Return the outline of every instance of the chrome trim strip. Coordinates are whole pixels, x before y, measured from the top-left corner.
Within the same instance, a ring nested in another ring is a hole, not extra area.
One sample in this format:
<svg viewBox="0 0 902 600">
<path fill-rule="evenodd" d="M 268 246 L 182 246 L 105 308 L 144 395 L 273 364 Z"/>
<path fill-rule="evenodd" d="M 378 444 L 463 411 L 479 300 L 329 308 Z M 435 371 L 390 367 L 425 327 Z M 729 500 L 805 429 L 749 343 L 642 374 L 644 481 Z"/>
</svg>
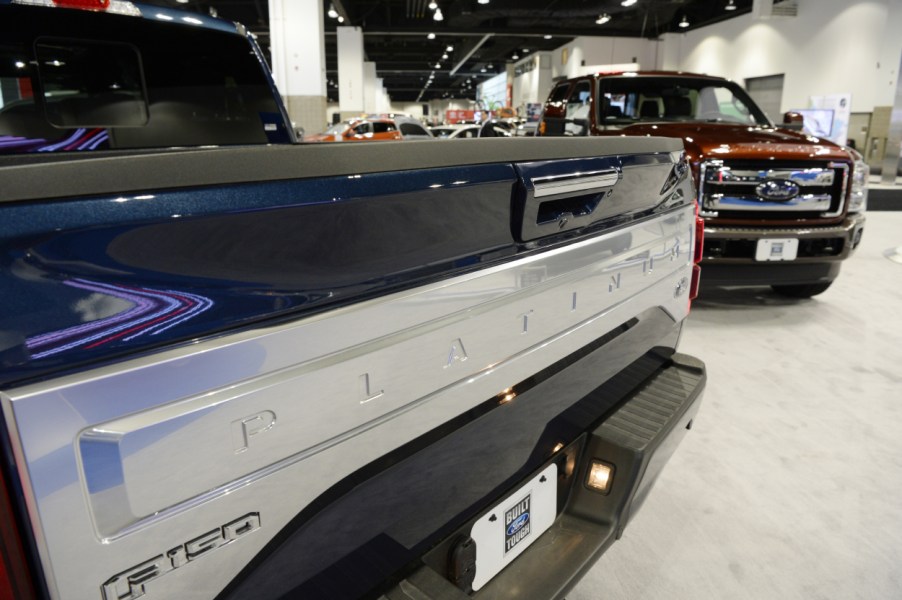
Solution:
<svg viewBox="0 0 902 600">
<path fill-rule="evenodd" d="M 588 192 L 610 188 L 618 183 L 621 177 L 619 171 L 613 170 L 542 177 L 531 179 L 534 189 L 533 197 L 537 198 L 568 193 Z"/>
<path fill-rule="evenodd" d="M 711 181 L 711 173 L 730 169 L 723 160 L 717 159 L 701 162 L 698 190 L 699 214 L 703 217 L 717 218 L 720 213 L 712 207 L 709 199 L 718 195 L 708 193 L 707 185 L 718 186 L 722 183 Z M 827 165 L 827 170 L 842 170 L 842 182 L 839 192 L 840 196 L 838 200 L 836 210 L 827 212 L 830 206 L 810 209 L 826 211 L 819 214 L 820 218 L 833 218 L 842 214 L 848 199 L 848 183 L 850 175 L 850 168 L 848 164 L 839 162 L 832 162 Z M 787 212 L 802 211 L 803 209 L 784 208 L 791 203 L 781 203 L 783 207 L 774 206 L 773 209 L 765 209 L 751 208 L 741 209 L 732 205 L 731 210 L 786 210 Z M 768 172 L 781 174 L 806 171 L 806 169 L 769 169 Z M 812 168 L 807 171 L 814 171 L 823 168 Z M 743 170 L 742 172 L 752 173 L 752 170 Z M 747 182 L 743 185 L 751 185 L 755 182 Z M 834 201 L 831 194 L 830 205 Z M 835 184 L 835 175 L 832 183 Z M 719 209 L 724 210 L 725 206 Z"/>
<path fill-rule="evenodd" d="M 680 321 L 689 312 L 686 296 L 677 292 L 690 276 L 695 209 L 685 206 L 620 230 L 430 285 L 363 302 L 285 324 L 233 334 L 0 393 L 13 448 L 51 597 L 61 600 L 100 598 L 102 584 L 154 557 L 245 515 L 259 513 L 260 527 L 241 541 L 217 548 L 210 558 L 191 562 L 147 583 L 147 597 L 214 597 L 298 512 L 355 470 L 461 414 L 600 337 L 635 315 L 658 306 Z"/>
<path fill-rule="evenodd" d="M 784 202 L 778 202 L 762 200 L 756 196 L 729 196 L 721 194 L 710 194 L 704 201 L 704 208 L 714 210 L 761 211 L 823 211 L 829 209 L 832 199 L 830 194 L 811 194 L 801 195 Z"/>
<path fill-rule="evenodd" d="M 706 180 L 713 185 L 733 186 L 752 185 L 770 179 L 782 179 L 792 181 L 801 187 L 824 187 L 833 186 L 835 174 L 833 169 L 818 168 L 798 169 L 739 170 L 724 166 L 705 172 Z"/>
</svg>

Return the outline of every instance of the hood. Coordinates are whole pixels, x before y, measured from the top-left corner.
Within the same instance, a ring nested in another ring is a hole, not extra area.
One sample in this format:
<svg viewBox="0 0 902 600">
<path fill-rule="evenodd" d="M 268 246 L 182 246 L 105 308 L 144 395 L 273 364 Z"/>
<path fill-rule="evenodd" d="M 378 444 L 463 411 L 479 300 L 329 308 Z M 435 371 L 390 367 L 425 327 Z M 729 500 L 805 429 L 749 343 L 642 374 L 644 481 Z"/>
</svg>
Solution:
<svg viewBox="0 0 902 600">
<path fill-rule="evenodd" d="M 826 139 L 818 138 L 790 130 L 719 123 L 656 123 L 632 125 L 622 129 L 617 133 L 632 135 L 647 135 L 682 138 L 686 149 L 693 161 L 711 159 L 752 159 L 765 160 L 776 159 L 835 160 L 850 161 L 850 155 L 845 149 Z"/>
</svg>

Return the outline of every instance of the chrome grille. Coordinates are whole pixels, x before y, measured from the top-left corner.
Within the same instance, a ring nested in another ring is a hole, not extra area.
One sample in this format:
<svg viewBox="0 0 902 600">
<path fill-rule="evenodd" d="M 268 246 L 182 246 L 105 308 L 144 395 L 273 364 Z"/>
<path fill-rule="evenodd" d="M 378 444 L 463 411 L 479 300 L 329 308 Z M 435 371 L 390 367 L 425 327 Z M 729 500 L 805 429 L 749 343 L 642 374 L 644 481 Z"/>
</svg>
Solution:
<svg viewBox="0 0 902 600">
<path fill-rule="evenodd" d="M 726 213 L 754 213 L 756 217 L 786 218 L 786 212 L 797 218 L 832 217 L 842 213 L 844 196 L 848 173 L 848 165 L 840 163 L 824 163 L 814 166 L 792 166 L 775 168 L 771 165 L 758 165 L 746 163 L 727 163 L 723 161 L 709 161 L 701 165 L 699 192 L 701 213 L 705 216 L 722 216 Z"/>
</svg>

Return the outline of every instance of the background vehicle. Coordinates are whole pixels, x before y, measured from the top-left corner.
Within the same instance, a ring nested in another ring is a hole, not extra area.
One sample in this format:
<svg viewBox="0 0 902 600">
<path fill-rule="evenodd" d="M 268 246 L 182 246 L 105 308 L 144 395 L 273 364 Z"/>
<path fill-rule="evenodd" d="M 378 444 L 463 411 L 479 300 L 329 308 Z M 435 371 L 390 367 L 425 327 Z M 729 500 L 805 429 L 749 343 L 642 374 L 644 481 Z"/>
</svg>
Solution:
<svg viewBox="0 0 902 600">
<path fill-rule="evenodd" d="M 417 119 L 405 116 L 391 115 L 393 116 L 369 117 L 353 119 L 336 124 L 329 128 L 324 133 L 304 137 L 304 142 L 357 141 L 372 141 L 422 139 L 431 139 L 432 135 Z"/>
<path fill-rule="evenodd" d="M 0 132 L 16 151 L 0 157 L 0 282 L 5 308 L 0 314 L 0 597 L 66 600 L 346 598 L 385 596 L 504 598 L 529 588 L 532 598 L 560 597 L 621 533 L 696 415 L 705 383 L 704 365 L 675 351 L 698 279 L 699 229 L 687 164 L 679 141 L 659 138 L 476 141 L 468 143 L 341 144 L 291 144 L 289 123 L 253 40 L 233 23 L 118 2 L 115 13 L 0 3 L 0 30 L 16 71 L 16 90 L 47 90 L 64 62 L 67 88 L 85 97 L 64 114 L 73 140 L 47 147 L 32 131 L 56 118 L 57 97 L 32 93 L 32 121 L 11 117 Z M 267 116 L 215 109 L 201 128 L 193 119 L 222 87 L 221 100 L 246 106 L 251 94 L 268 89 Z M 199 92 L 185 64 L 239 72 Z M 177 107 L 148 91 L 176 80 Z M 135 76 L 123 107 L 110 85 Z M 193 128 L 194 147 L 165 147 Z M 234 143 L 209 148 L 203 134 Z"/>
<path fill-rule="evenodd" d="M 705 284 L 772 285 L 776 292 L 806 298 L 825 291 L 839 274 L 840 266 L 860 242 L 865 222 L 868 168 L 855 151 L 818 138 L 774 126 L 739 85 L 721 78 L 683 73 L 657 72 L 586 76 L 557 84 L 545 104 L 538 135 L 642 136 L 659 134 L 683 139 L 697 186 L 700 212 L 705 220 Z"/>
<path fill-rule="evenodd" d="M 474 138 L 480 137 L 480 132 L 483 125 L 471 124 L 459 124 L 457 125 L 451 125 L 434 127 L 430 129 L 434 136 L 441 139 Z M 495 133 L 495 137 L 510 137 L 510 133 L 504 128 L 496 126 L 492 128 Z"/>
</svg>

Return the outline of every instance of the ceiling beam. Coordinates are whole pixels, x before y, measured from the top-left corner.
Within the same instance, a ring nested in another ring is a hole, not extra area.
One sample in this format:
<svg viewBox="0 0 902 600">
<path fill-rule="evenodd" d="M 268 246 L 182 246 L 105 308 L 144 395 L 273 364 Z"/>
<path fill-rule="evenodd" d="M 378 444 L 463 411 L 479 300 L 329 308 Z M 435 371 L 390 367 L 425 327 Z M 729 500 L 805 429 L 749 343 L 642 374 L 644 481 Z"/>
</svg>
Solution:
<svg viewBox="0 0 902 600">
<path fill-rule="evenodd" d="M 487 40 L 491 38 L 495 34 L 485 34 L 482 38 L 450 71 L 450 75 L 454 75 L 467 61 Z"/>
</svg>

